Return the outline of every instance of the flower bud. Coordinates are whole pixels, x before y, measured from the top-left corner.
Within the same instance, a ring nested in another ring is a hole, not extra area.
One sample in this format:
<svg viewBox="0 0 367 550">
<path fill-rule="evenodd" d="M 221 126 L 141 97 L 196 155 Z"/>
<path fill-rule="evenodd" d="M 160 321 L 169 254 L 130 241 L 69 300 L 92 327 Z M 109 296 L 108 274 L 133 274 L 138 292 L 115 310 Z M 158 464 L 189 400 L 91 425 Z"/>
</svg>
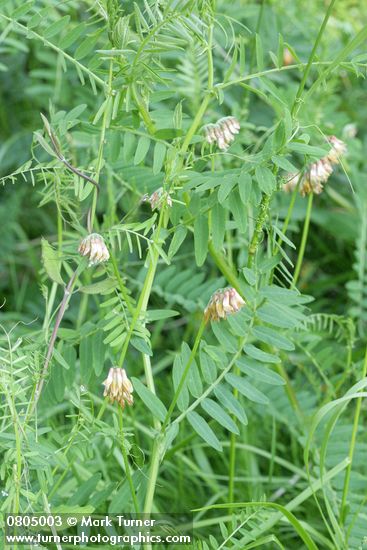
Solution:
<svg viewBox="0 0 367 550">
<path fill-rule="evenodd" d="M 286 47 L 285 46 L 283 53 L 283 64 L 284 66 L 288 66 L 294 63 L 295 61 L 295 60 L 292 54 L 288 48 Z"/>
<path fill-rule="evenodd" d="M 78 250 L 81 255 L 89 258 L 89 266 L 97 265 L 108 260 L 110 256 L 104 240 L 102 236 L 96 233 L 92 233 L 83 239 L 81 242 Z"/>
<path fill-rule="evenodd" d="M 165 191 L 164 191 L 163 187 L 160 187 L 149 196 L 150 195 L 145 195 L 142 197 L 142 201 L 146 201 L 150 203 L 151 207 L 152 210 L 159 209 L 161 208 L 165 200 L 167 204 L 167 205 L 171 207 L 172 207 L 172 199 L 170 195 Z"/>
<path fill-rule="evenodd" d="M 132 406 L 133 402 L 133 386 L 131 382 L 128 378 L 125 369 L 117 367 L 112 367 L 109 371 L 107 379 L 102 383 L 105 387 L 103 395 L 108 398 L 112 404 L 116 400 L 122 408 L 123 410 L 125 406 L 125 402 Z"/>
<path fill-rule="evenodd" d="M 216 291 L 212 296 L 204 312 L 204 316 L 207 322 L 209 320 L 216 321 L 220 319 L 225 319 L 227 315 L 232 314 L 240 310 L 245 304 L 245 302 L 236 290 L 232 287 L 227 287 L 227 288 Z"/>
</svg>

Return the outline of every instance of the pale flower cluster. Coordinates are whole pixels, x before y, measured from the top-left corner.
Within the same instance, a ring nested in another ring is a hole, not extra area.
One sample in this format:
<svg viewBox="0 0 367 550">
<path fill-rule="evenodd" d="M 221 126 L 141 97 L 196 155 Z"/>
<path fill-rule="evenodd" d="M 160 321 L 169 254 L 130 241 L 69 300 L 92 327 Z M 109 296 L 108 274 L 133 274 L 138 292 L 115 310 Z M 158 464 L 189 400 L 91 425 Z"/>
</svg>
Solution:
<svg viewBox="0 0 367 550">
<path fill-rule="evenodd" d="M 227 287 L 227 288 L 216 291 L 212 296 L 204 312 L 204 316 L 207 322 L 209 320 L 215 321 L 226 318 L 228 314 L 232 314 L 240 310 L 245 304 L 245 302 L 236 290 L 232 287 Z"/>
<path fill-rule="evenodd" d="M 169 207 L 172 207 L 172 199 L 170 195 L 165 191 L 164 191 L 163 187 L 160 187 L 151 194 L 150 196 L 147 194 L 142 197 L 142 202 L 149 202 L 152 210 L 160 209 L 165 201 Z"/>
<path fill-rule="evenodd" d="M 206 141 L 210 144 L 216 142 L 217 146 L 222 150 L 226 150 L 229 146 L 231 142 L 235 139 L 235 135 L 239 133 L 240 125 L 238 121 L 235 117 L 230 116 L 220 119 L 216 124 L 210 124 L 206 125 L 203 129 L 205 134 Z"/>
<path fill-rule="evenodd" d="M 302 197 L 311 193 L 319 194 L 323 191 L 323 187 L 332 173 L 333 171 L 333 165 L 339 163 L 341 157 L 347 150 L 346 145 L 343 141 L 334 136 L 330 136 L 326 139 L 331 146 L 331 148 L 327 155 L 316 162 L 312 163 L 303 174 L 297 173 L 287 173 L 286 182 L 283 186 L 283 190 L 286 192 L 293 192 L 297 186 Z"/>
<path fill-rule="evenodd" d="M 123 410 L 125 406 L 125 402 L 132 406 L 133 402 L 133 386 L 131 382 L 128 378 L 125 369 L 117 367 L 112 367 L 109 371 L 107 379 L 102 383 L 105 387 L 104 393 L 104 397 L 108 397 L 111 403 L 117 401 Z"/>
<path fill-rule="evenodd" d="M 110 256 L 104 240 L 102 236 L 96 233 L 91 233 L 81 241 L 79 248 L 79 253 L 83 256 L 89 258 L 89 266 L 97 265 L 108 260 Z"/>
</svg>

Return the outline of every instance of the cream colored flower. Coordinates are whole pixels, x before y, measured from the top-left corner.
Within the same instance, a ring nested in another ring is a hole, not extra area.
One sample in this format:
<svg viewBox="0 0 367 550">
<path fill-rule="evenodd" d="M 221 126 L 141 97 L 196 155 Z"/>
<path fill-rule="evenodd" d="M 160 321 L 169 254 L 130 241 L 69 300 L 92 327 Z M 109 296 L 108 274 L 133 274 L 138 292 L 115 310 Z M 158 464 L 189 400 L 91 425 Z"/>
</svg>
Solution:
<svg viewBox="0 0 367 550">
<path fill-rule="evenodd" d="M 204 316 L 207 322 L 209 320 L 215 321 L 226 318 L 228 314 L 232 314 L 240 310 L 245 304 L 245 302 L 236 290 L 232 287 L 227 287 L 227 288 L 216 291 L 212 296 L 204 312 Z"/>
<path fill-rule="evenodd" d="M 310 168 L 306 172 L 304 176 L 303 180 L 300 186 L 300 194 L 304 196 L 312 192 L 316 194 L 320 194 L 323 190 L 323 183 L 326 183 L 331 174 L 333 170 L 329 161 L 326 157 L 310 165 Z"/>
<path fill-rule="evenodd" d="M 127 376 L 125 369 L 117 367 L 112 367 L 109 371 L 107 379 L 102 383 L 105 387 L 103 395 L 108 398 L 112 404 L 116 400 L 124 410 L 125 402 L 132 406 L 133 402 L 133 386 Z"/>
<path fill-rule="evenodd" d="M 302 176 L 296 173 L 289 173 L 287 176 L 287 181 L 283 186 L 283 190 L 286 192 L 293 192 L 296 187 L 300 178 L 299 187 L 299 191 L 302 197 L 311 193 L 320 194 L 323 190 L 323 185 L 329 178 L 333 170 L 330 162 L 327 157 L 325 157 L 314 163 L 312 163 Z"/>
<path fill-rule="evenodd" d="M 165 191 L 164 191 L 163 187 L 160 187 L 149 196 L 150 195 L 144 195 L 142 199 L 143 202 L 149 202 L 152 210 L 159 209 L 161 208 L 164 202 L 165 200 L 167 204 L 167 205 L 171 207 L 172 207 L 172 199 L 170 195 Z"/>
<path fill-rule="evenodd" d="M 327 158 L 330 163 L 336 164 L 340 162 L 340 157 L 346 153 L 347 149 L 347 148 L 346 144 L 335 136 L 329 136 L 327 139 L 328 143 L 332 146 L 326 158 Z"/>
<path fill-rule="evenodd" d="M 222 150 L 226 150 L 235 137 L 238 133 L 240 129 L 240 125 L 238 121 L 235 117 L 229 116 L 231 117 L 225 117 L 219 120 L 214 124 L 210 124 L 206 125 L 203 129 L 205 134 L 206 141 L 210 144 L 216 142 L 218 147 Z"/>
<path fill-rule="evenodd" d="M 81 242 L 78 250 L 81 255 L 89 258 L 89 266 L 96 265 L 100 263 L 104 262 L 108 260 L 110 256 L 104 240 L 102 236 L 96 233 L 92 233 L 83 239 Z"/>
</svg>

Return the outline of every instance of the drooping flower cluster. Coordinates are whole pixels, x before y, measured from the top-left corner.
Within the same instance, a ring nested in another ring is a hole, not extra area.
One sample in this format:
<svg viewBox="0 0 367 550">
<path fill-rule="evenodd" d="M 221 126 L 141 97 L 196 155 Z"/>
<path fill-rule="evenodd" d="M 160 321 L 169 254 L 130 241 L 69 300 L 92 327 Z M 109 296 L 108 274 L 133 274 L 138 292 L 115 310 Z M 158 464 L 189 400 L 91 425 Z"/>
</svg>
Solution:
<svg viewBox="0 0 367 550">
<path fill-rule="evenodd" d="M 232 287 L 227 287 L 227 288 L 216 291 L 212 296 L 204 312 L 204 316 L 207 322 L 209 320 L 215 321 L 226 318 L 228 314 L 232 314 L 240 310 L 245 304 L 245 302 L 236 290 Z"/>
<path fill-rule="evenodd" d="M 239 133 L 240 125 L 237 119 L 232 116 L 221 118 L 216 124 L 210 124 L 206 125 L 203 129 L 205 134 L 206 141 L 210 144 L 216 142 L 218 147 L 222 150 L 226 150 L 229 146 L 231 142 L 235 139 L 235 135 Z"/>
<path fill-rule="evenodd" d="M 104 240 L 102 236 L 96 233 L 91 233 L 81 241 L 80 245 L 78 250 L 81 255 L 89 258 L 89 266 L 97 265 L 108 260 L 110 256 Z"/>
<path fill-rule="evenodd" d="M 172 207 L 172 199 L 168 192 L 164 191 L 163 187 L 160 187 L 151 194 L 150 196 L 147 194 L 142 197 L 142 202 L 149 202 L 152 210 L 160 209 L 165 201 L 168 206 Z"/>
<path fill-rule="evenodd" d="M 133 403 L 133 386 L 131 382 L 128 378 L 125 369 L 117 367 L 112 367 L 109 371 L 107 379 L 102 383 L 105 387 L 103 395 L 108 398 L 112 404 L 116 400 L 123 409 L 124 409 L 126 401 L 130 407 Z"/>
<path fill-rule="evenodd" d="M 326 158 L 328 159 L 330 163 L 334 164 L 338 164 L 340 161 L 341 156 L 345 154 L 347 150 L 347 148 L 346 144 L 335 136 L 329 136 L 327 139 L 329 144 L 331 145 L 331 149 L 328 154 Z"/>
<path fill-rule="evenodd" d="M 303 174 L 297 173 L 288 173 L 286 177 L 286 182 L 283 186 L 283 190 L 286 192 L 293 192 L 298 185 L 301 196 L 309 195 L 310 193 L 319 194 L 323 191 L 323 184 L 327 182 L 328 179 L 333 171 L 333 164 L 337 164 L 340 162 L 340 158 L 347 150 L 345 143 L 334 136 L 330 136 L 326 139 L 331 146 L 331 148 L 327 155 L 316 162 L 312 163 Z"/>
</svg>

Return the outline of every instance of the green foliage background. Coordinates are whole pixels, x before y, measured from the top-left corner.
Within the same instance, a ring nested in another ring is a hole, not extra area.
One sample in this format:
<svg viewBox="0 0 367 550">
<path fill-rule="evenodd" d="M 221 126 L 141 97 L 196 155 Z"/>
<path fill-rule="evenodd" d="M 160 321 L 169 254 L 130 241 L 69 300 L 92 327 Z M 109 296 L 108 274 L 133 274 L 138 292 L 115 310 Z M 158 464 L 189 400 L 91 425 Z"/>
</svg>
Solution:
<svg viewBox="0 0 367 550">
<path fill-rule="evenodd" d="M 142 511 L 194 513 L 195 548 L 365 548 L 367 510 L 365 420 L 367 289 L 366 99 L 366 13 L 360 1 L 220 0 L 103 1 L 1 0 L 0 5 L 0 63 L 1 289 L 0 511 L 5 512 L 59 512 L 114 513 Z M 328 152 L 327 135 L 344 139 L 349 150 L 311 206 L 307 198 L 281 190 L 289 170 L 301 171 Z M 213 292 L 230 284 L 247 300 L 240 313 L 204 327 L 202 314 Z M 122 411 L 103 400 L 103 382 L 111 366 L 123 365 L 134 384 L 135 404 Z M 105 264 L 89 269 L 77 253 L 80 240 L 87 235 L 88 210 L 94 231 L 103 234 L 112 258 Z M 59 330 L 43 393 L 35 408 L 35 395 L 64 288 L 76 268 L 77 279 Z M 202 127 L 228 115 L 237 117 L 241 131 L 227 152 L 206 144 Z M 40 112 L 45 116 L 67 162 L 98 182 L 100 192 L 57 159 Z M 143 198 L 163 186 L 174 202 L 154 211 Z M 302 232 L 307 211 L 312 215 L 304 256 L 300 255 Z M 293 278 L 298 257 L 301 269 L 298 281 Z"/>
</svg>

